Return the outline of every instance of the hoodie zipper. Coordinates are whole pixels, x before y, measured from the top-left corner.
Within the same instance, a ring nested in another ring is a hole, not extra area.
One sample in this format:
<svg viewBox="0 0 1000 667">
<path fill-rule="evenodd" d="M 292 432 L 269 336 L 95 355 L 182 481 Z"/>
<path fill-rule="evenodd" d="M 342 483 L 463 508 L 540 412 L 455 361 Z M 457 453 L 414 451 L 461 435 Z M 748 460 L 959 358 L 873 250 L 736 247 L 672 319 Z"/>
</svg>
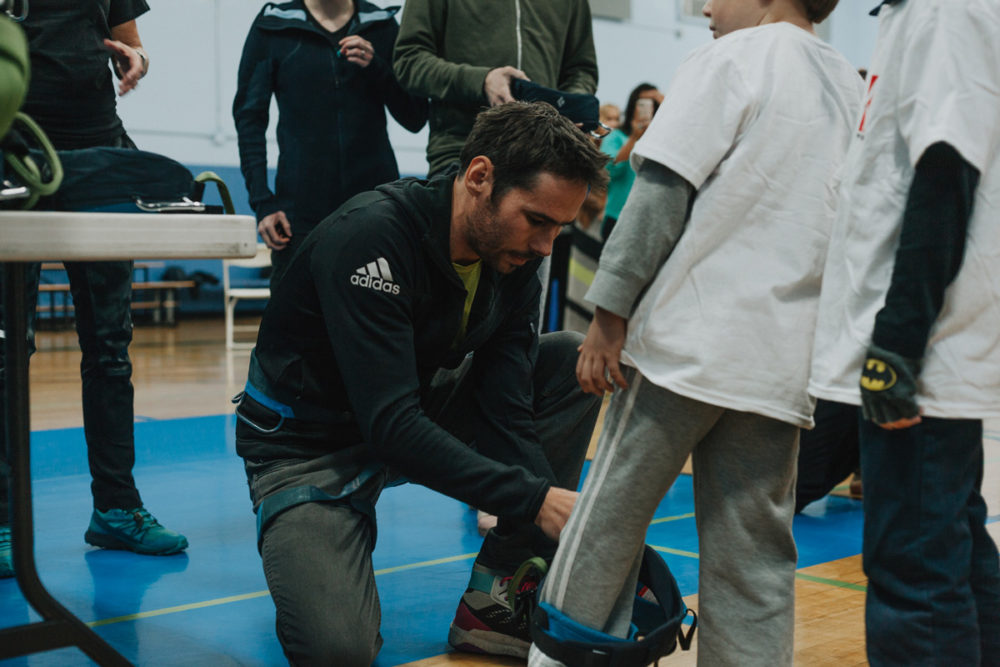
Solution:
<svg viewBox="0 0 1000 667">
<path fill-rule="evenodd" d="M 522 62 L 522 44 L 521 21 L 521 9 L 520 0 L 515 0 L 516 36 L 517 51 L 516 64 L 516 68 L 523 71 Z"/>
</svg>

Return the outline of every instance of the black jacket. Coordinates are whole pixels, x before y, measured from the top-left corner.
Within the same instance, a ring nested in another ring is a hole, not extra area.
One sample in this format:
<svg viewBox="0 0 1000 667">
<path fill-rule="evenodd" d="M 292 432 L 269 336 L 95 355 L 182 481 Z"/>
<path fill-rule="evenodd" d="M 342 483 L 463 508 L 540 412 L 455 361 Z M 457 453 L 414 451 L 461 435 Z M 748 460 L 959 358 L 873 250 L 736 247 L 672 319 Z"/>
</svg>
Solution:
<svg viewBox="0 0 1000 667">
<path fill-rule="evenodd" d="M 356 0 L 357 11 L 349 24 L 348 34 L 358 34 L 373 44 L 376 56 L 365 69 L 339 56 L 336 40 L 310 17 L 301 0 L 280 4 L 266 3 L 253 23 L 245 43 L 238 74 L 238 89 L 232 108 L 238 135 L 240 161 L 251 204 L 258 218 L 283 209 L 294 226 L 307 230 L 353 195 L 400 177 L 386 129 L 385 106 L 399 123 L 414 133 L 424 125 L 428 111 L 427 100 L 407 94 L 396 81 L 391 70 L 391 55 L 398 28 L 394 15 L 399 7 L 383 10 L 363 0 Z M 268 188 L 265 133 L 272 94 L 276 97 L 278 109 L 277 139 L 279 151 L 275 193 Z"/>
<path fill-rule="evenodd" d="M 538 262 L 532 262 L 509 274 L 501 274 L 484 265 L 463 341 L 454 346 L 461 320 L 466 292 L 451 263 L 449 251 L 453 176 L 445 176 L 429 181 L 401 180 L 355 197 L 318 225 L 295 256 L 271 296 L 259 332 L 251 381 L 272 398 L 304 414 L 325 412 L 338 422 L 324 446 L 330 451 L 361 442 L 370 447 L 372 456 L 409 479 L 491 512 L 533 520 L 554 477 L 537 439 L 533 419 L 532 375 L 538 347 L 536 325 L 541 287 L 535 274 Z M 423 403 L 432 377 L 439 368 L 455 368 L 474 350 L 471 372 L 481 419 L 473 450 L 426 416 Z M 289 457 L 308 455 L 290 441 L 237 447 L 242 456 Z"/>
</svg>

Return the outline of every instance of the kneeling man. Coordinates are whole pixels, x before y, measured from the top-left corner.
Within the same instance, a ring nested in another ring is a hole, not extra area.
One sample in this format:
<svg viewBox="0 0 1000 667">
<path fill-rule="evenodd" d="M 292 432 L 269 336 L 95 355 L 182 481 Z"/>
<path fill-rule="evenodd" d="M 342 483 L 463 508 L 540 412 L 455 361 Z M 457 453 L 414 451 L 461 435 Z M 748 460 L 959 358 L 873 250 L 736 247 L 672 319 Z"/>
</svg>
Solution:
<svg viewBox="0 0 1000 667">
<path fill-rule="evenodd" d="M 575 489 L 599 407 L 599 399 L 582 393 L 575 380 L 576 349 L 583 337 L 564 332 L 537 336 L 540 288 L 535 269 L 564 225 L 572 224 L 589 190 L 606 187 L 605 159 L 584 133 L 546 104 L 511 103 L 482 112 L 462 151 L 459 170 L 427 181 L 404 179 L 354 197 L 321 223 L 302 244 L 273 292 L 261 325 L 245 391 L 238 407 L 237 452 L 244 458 L 258 525 L 259 548 L 277 615 L 277 632 L 288 659 L 295 664 L 369 665 L 380 648 L 380 609 L 371 558 L 376 532 L 374 505 L 383 487 L 401 479 L 419 483 L 500 517 L 497 527 L 486 536 L 448 638 L 459 649 L 526 656 L 529 643 L 526 623 L 509 620 L 505 581 L 527 557 L 553 557 L 556 541 L 576 499 Z"/>
</svg>

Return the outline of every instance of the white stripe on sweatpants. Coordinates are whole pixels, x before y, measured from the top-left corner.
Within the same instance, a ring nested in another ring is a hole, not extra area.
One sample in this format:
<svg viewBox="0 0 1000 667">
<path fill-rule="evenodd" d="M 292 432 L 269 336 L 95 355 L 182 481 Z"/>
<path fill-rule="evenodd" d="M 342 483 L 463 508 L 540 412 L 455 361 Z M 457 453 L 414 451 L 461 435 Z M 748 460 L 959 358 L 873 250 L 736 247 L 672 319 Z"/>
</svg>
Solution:
<svg viewBox="0 0 1000 667">
<path fill-rule="evenodd" d="M 643 377 L 641 373 L 636 373 L 635 378 L 628 391 L 628 397 L 610 442 L 600 442 L 598 447 L 605 447 L 609 450 L 600 457 L 595 457 L 595 465 L 599 460 L 602 465 L 596 471 L 592 465 L 585 484 L 593 484 L 599 487 L 607 476 L 631 414 Z M 581 495 L 582 504 L 578 504 L 571 515 L 567 528 L 578 523 L 585 524 L 591 513 L 598 494 Z M 570 566 L 556 582 L 557 587 L 552 601 L 556 608 L 563 608 L 566 590 L 570 579 Z M 569 566 L 575 561 L 585 530 L 576 530 L 572 541 L 569 545 L 566 561 Z"/>
</svg>

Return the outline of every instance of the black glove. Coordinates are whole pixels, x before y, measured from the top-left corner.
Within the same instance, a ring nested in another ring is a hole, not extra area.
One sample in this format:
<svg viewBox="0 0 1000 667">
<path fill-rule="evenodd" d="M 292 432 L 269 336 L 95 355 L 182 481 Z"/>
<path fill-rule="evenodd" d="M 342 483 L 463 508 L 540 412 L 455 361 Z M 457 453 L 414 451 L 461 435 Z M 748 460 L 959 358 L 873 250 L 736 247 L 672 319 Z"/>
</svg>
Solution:
<svg viewBox="0 0 1000 667">
<path fill-rule="evenodd" d="M 880 425 L 919 416 L 919 411 L 915 398 L 916 390 L 916 380 L 921 370 L 921 360 L 907 358 L 872 344 L 867 351 L 860 380 L 863 417 Z"/>
</svg>

